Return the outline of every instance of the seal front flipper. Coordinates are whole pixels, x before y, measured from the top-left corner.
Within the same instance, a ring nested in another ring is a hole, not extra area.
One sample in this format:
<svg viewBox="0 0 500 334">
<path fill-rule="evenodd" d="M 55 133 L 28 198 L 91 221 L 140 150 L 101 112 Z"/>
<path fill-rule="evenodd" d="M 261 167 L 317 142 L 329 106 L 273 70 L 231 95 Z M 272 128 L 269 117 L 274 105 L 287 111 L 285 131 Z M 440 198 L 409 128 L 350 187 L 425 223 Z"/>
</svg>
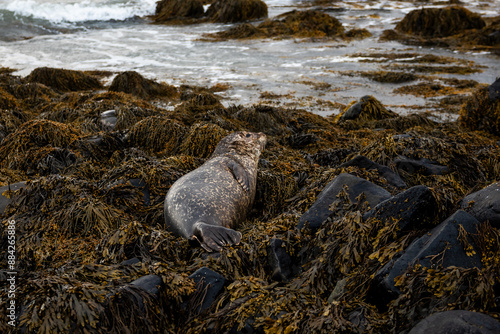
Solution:
<svg viewBox="0 0 500 334">
<path fill-rule="evenodd" d="M 197 222 L 194 226 L 192 238 L 197 240 L 204 249 L 209 252 L 220 252 L 223 246 L 239 245 L 242 236 L 240 232 L 222 226 L 216 225 L 212 225 L 201 222 Z"/>
<path fill-rule="evenodd" d="M 247 172 L 244 167 L 240 164 L 234 161 L 230 161 L 228 164 L 228 167 L 236 180 L 242 187 L 246 192 L 250 192 L 250 181 L 248 177 Z"/>
</svg>

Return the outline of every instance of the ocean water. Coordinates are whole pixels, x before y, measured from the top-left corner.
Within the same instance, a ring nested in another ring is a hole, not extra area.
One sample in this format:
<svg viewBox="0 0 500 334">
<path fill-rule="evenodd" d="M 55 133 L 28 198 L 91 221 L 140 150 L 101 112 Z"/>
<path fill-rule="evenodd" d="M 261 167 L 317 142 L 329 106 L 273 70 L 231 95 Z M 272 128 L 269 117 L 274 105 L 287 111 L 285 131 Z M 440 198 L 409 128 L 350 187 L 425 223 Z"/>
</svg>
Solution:
<svg viewBox="0 0 500 334">
<path fill-rule="evenodd" d="M 201 85 L 228 84 L 231 88 L 221 94 L 225 104 L 250 104 L 263 101 L 267 92 L 283 96 L 275 104 L 303 108 L 324 115 L 339 113 L 335 103 L 346 104 L 365 95 L 373 95 L 393 110 L 402 113 L 424 110 L 433 113 L 432 106 L 437 101 L 405 95 L 394 94 L 392 90 L 404 84 L 381 84 L 362 77 L 345 75 L 346 71 L 361 71 L 378 70 L 385 64 L 365 62 L 365 55 L 382 52 L 428 54 L 471 60 L 484 67 L 483 72 L 469 75 L 452 75 L 460 79 L 471 79 L 483 83 L 492 83 L 500 74 L 500 57 L 484 52 L 460 52 L 448 49 L 408 46 L 395 42 L 378 42 L 378 36 L 386 29 L 391 29 L 407 12 L 422 6 L 443 6 L 443 1 L 412 2 L 398 1 L 332 1 L 327 12 L 339 19 L 346 28 L 366 28 L 375 36 L 359 41 L 332 41 L 306 42 L 294 39 L 210 42 L 200 40 L 203 34 L 227 29 L 232 25 L 220 24 L 201 24 L 186 26 L 152 25 L 148 17 L 155 12 L 156 0 L 0 0 L 0 66 L 16 69 L 16 74 L 24 76 L 37 67 L 46 66 L 80 70 L 105 70 L 115 72 L 134 70 L 149 78 L 175 85 L 188 84 Z M 291 0 L 268 0 L 269 16 L 272 17 L 291 10 L 311 7 L 311 2 Z M 467 1 L 465 7 L 484 16 L 498 16 L 500 12 L 500 1 Z M 444 117 L 441 113 L 434 117 Z M 446 115 L 452 118 L 457 115 Z"/>
</svg>

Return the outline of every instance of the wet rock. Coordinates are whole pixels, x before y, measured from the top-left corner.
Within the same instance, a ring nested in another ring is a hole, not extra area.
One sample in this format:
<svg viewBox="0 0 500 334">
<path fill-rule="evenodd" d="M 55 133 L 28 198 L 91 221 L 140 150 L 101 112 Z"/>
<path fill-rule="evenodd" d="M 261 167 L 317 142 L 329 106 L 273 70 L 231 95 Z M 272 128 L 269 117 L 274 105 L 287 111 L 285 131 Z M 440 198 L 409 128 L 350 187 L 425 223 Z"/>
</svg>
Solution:
<svg viewBox="0 0 500 334">
<path fill-rule="evenodd" d="M 330 295 L 328 299 L 328 303 L 330 304 L 334 301 L 336 300 L 344 294 L 346 290 L 346 286 L 348 281 L 347 277 L 343 279 L 338 281 L 334 289 Z"/>
<path fill-rule="evenodd" d="M 442 175 L 448 172 L 448 167 L 446 166 L 439 165 L 435 162 L 424 158 L 417 160 L 408 158 L 401 155 L 394 159 L 394 163 L 395 163 L 398 170 L 403 171 L 409 174 L 414 174 L 419 173 L 426 176 L 431 175 Z"/>
<path fill-rule="evenodd" d="M 425 37 L 444 37 L 454 35 L 469 29 L 481 29 L 486 25 L 484 21 L 479 15 L 459 6 L 454 6 L 445 8 L 426 8 L 414 10 L 407 14 L 402 21 L 397 24 L 395 30 L 403 33 Z"/>
<path fill-rule="evenodd" d="M 496 182 L 480 190 L 465 197 L 461 202 L 461 208 L 469 213 L 481 222 L 488 221 L 494 227 L 500 228 L 500 182 Z"/>
<path fill-rule="evenodd" d="M 373 218 L 385 221 L 392 219 L 398 222 L 399 226 L 398 236 L 409 230 L 420 229 L 427 226 L 432 223 L 435 218 L 438 211 L 438 205 L 430 189 L 422 184 L 411 188 L 379 204 L 371 211 L 364 216 L 364 219 Z"/>
<path fill-rule="evenodd" d="M 211 20 L 215 22 L 230 23 L 242 22 L 262 18 L 267 17 L 268 13 L 268 8 L 266 3 L 260 0 L 217 0 L 207 9 L 206 15 Z"/>
<path fill-rule="evenodd" d="M 57 91 L 63 92 L 76 91 L 100 89 L 103 87 L 96 78 L 83 72 L 79 71 L 61 69 L 45 67 L 41 68 L 38 68 L 32 71 L 26 80 L 31 83 L 35 82 L 40 83 L 52 88 Z"/>
<path fill-rule="evenodd" d="M 19 182 L 12 184 L 6 186 L 0 187 L 0 216 L 3 214 L 7 206 L 8 205 L 12 202 L 14 194 L 14 192 L 18 190 L 26 187 L 26 183 L 24 180 L 23 182 Z"/>
<path fill-rule="evenodd" d="M 157 275 L 151 274 L 152 275 L 147 275 L 139 278 L 130 283 L 132 285 L 142 289 L 147 292 L 156 297 L 157 298 L 159 298 L 160 294 L 160 287 L 162 283 L 162 281 L 161 277 Z"/>
<path fill-rule="evenodd" d="M 121 73 L 116 76 L 109 87 L 109 91 L 118 92 L 122 92 L 137 96 L 144 99 L 148 99 L 157 97 L 172 98 L 178 95 L 177 89 L 175 87 L 162 83 L 158 83 L 152 80 L 144 78 L 142 75 L 134 71 L 127 71 Z"/>
<path fill-rule="evenodd" d="M 102 112 L 100 118 L 102 126 L 107 129 L 112 130 L 115 128 L 117 121 L 117 115 L 115 110 L 107 110 L 109 111 Z"/>
<path fill-rule="evenodd" d="M 201 313 L 212 305 L 222 290 L 225 282 L 225 278 L 219 274 L 205 267 L 199 269 L 188 277 L 191 278 L 195 281 L 197 291 L 200 295 L 199 297 L 202 302 L 198 308 L 196 313 Z"/>
<path fill-rule="evenodd" d="M 388 118 L 397 117 L 397 114 L 391 111 L 386 109 L 379 101 L 372 96 L 363 96 L 358 102 L 353 104 L 349 107 L 342 113 L 337 116 L 336 121 L 341 122 L 349 120 L 378 120 Z"/>
<path fill-rule="evenodd" d="M 374 279 L 374 284 L 371 288 L 371 294 L 374 300 L 386 302 L 396 297 L 400 292 L 395 285 L 394 281 L 396 277 L 404 273 L 408 268 L 418 264 L 427 268 L 431 268 L 438 264 L 445 267 L 455 266 L 465 268 L 470 268 L 474 267 L 481 268 L 481 260 L 474 245 L 473 240 L 467 236 L 467 242 L 473 247 L 466 252 L 459 237 L 460 229 L 464 229 L 469 234 L 475 234 L 479 221 L 465 211 L 459 210 L 428 233 L 412 242 L 398 259 L 392 260 L 376 273 Z M 433 262 L 432 258 L 437 258 L 437 263 Z M 472 249 L 476 253 L 471 253 Z M 441 254 L 442 252 L 442 256 L 435 256 Z"/>
<path fill-rule="evenodd" d="M 500 78 L 498 78 L 494 83 L 490 85 L 488 89 L 489 91 L 489 96 L 490 100 L 494 101 L 500 99 Z M 500 34 L 500 31 L 499 32 Z"/>
<path fill-rule="evenodd" d="M 480 334 L 491 334 L 500 333 L 500 322 L 491 316 L 477 312 L 474 312 L 462 310 L 452 310 L 433 314 L 419 322 L 408 334 L 428 334 L 432 333 L 447 334 L 463 333 Z"/>
<path fill-rule="evenodd" d="M 496 135 L 500 135 L 500 98 L 491 99 L 497 95 L 495 95 L 499 85 L 498 80 L 493 84 L 491 85 L 492 89 L 487 87 L 478 89 L 467 101 L 462 107 L 460 111 L 459 124 L 463 127 L 475 131 L 485 131 Z"/>
<path fill-rule="evenodd" d="M 204 10 L 202 1 L 198 0 L 162 0 L 157 2 L 154 18 L 155 23 L 163 23 L 177 19 L 192 18 L 199 18 L 204 15 Z"/>
<path fill-rule="evenodd" d="M 402 180 L 400 176 L 387 167 L 374 162 L 363 156 L 359 155 L 351 160 L 342 164 L 338 168 L 354 166 L 368 170 L 372 170 L 374 169 L 378 171 L 388 182 L 396 187 L 401 188 L 406 188 L 406 183 Z"/>
<path fill-rule="evenodd" d="M 292 262 L 290 257 L 286 251 L 283 246 L 283 241 L 276 238 L 272 238 L 267 246 L 267 250 L 268 262 L 271 267 L 272 271 L 272 279 L 276 281 L 285 282 L 291 277 L 292 273 Z"/>
<path fill-rule="evenodd" d="M 391 197 L 390 193 L 384 189 L 366 180 L 347 173 L 342 173 L 330 182 L 321 192 L 318 196 L 316 201 L 306 213 L 300 217 L 298 227 L 300 230 L 308 223 L 309 227 L 314 230 L 318 229 L 329 217 L 333 212 L 329 208 L 337 199 L 337 197 L 346 185 L 350 201 L 355 202 L 357 197 L 363 193 L 370 207 L 374 207 L 379 203 Z"/>
</svg>

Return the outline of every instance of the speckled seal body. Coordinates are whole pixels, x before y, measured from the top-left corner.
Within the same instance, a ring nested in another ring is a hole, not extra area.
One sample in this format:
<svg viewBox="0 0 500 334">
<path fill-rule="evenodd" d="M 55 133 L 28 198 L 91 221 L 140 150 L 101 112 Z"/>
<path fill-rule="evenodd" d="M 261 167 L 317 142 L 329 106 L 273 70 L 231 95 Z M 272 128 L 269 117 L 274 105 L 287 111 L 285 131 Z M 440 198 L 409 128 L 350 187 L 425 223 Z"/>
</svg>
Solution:
<svg viewBox="0 0 500 334">
<path fill-rule="evenodd" d="M 241 238 L 241 234 L 233 229 L 245 218 L 254 201 L 256 190 L 257 168 L 259 157 L 266 142 L 266 137 L 263 133 L 241 132 L 236 132 L 227 136 L 220 141 L 211 157 L 203 165 L 178 179 L 172 186 L 166 196 L 164 204 L 164 215 L 167 228 L 174 233 L 189 239 L 197 239 L 206 251 L 220 251 L 222 246 L 238 244 Z"/>
</svg>

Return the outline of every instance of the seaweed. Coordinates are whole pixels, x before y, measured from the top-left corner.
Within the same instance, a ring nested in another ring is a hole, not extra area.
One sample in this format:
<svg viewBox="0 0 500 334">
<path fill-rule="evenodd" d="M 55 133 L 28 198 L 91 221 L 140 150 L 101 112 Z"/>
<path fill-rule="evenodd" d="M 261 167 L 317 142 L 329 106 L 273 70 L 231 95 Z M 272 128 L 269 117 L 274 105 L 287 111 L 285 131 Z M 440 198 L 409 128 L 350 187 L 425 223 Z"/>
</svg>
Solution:
<svg viewBox="0 0 500 334">
<path fill-rule="evenodd" d="M 127 71 L 119 74 L 115 77 L 109 88 L 109 91 L 122 92 L 134 95 L 144 99 L 159 97 L 170 99 L 177 97 L 178 93 L 175 87 L 162 83 L 158 83 L 152 80 L 146 79 L 141 75 L 134 71 Z"/>
<path fill-rule="evenodd" d="M 170 119 L 157 116 L 152 116 L 142 120 L 130 128 L 129 144 L 132 146 L 136 146 L 149 152 L 161 155 L 170 155 L 175 153 L 178 148 L 183 137 L 186 132 L 186 127 L 179 122 Z"/>
<path fill-rule="evenodd" d="M 498 136 L 500 133 L 500 99 L 491 100 L 489 96 L 488 88 L 480 88 L 470 97 L 462 107 L 460 111 L 459 123 L 463 127 L 472 130 L 479 130 L 488 132 Z"/>
<path fill-rule="evenodd" d="M 228 1 L 220 0 L 216 0 L 211 4 L 206 13 L 206 15 L 211 21 L 216 22 L 229 23 L 242 22 L 267 17 L 268 13 L 268 8 L 265 2 L 258 0 L 232 0 Z"/>
</svg>

